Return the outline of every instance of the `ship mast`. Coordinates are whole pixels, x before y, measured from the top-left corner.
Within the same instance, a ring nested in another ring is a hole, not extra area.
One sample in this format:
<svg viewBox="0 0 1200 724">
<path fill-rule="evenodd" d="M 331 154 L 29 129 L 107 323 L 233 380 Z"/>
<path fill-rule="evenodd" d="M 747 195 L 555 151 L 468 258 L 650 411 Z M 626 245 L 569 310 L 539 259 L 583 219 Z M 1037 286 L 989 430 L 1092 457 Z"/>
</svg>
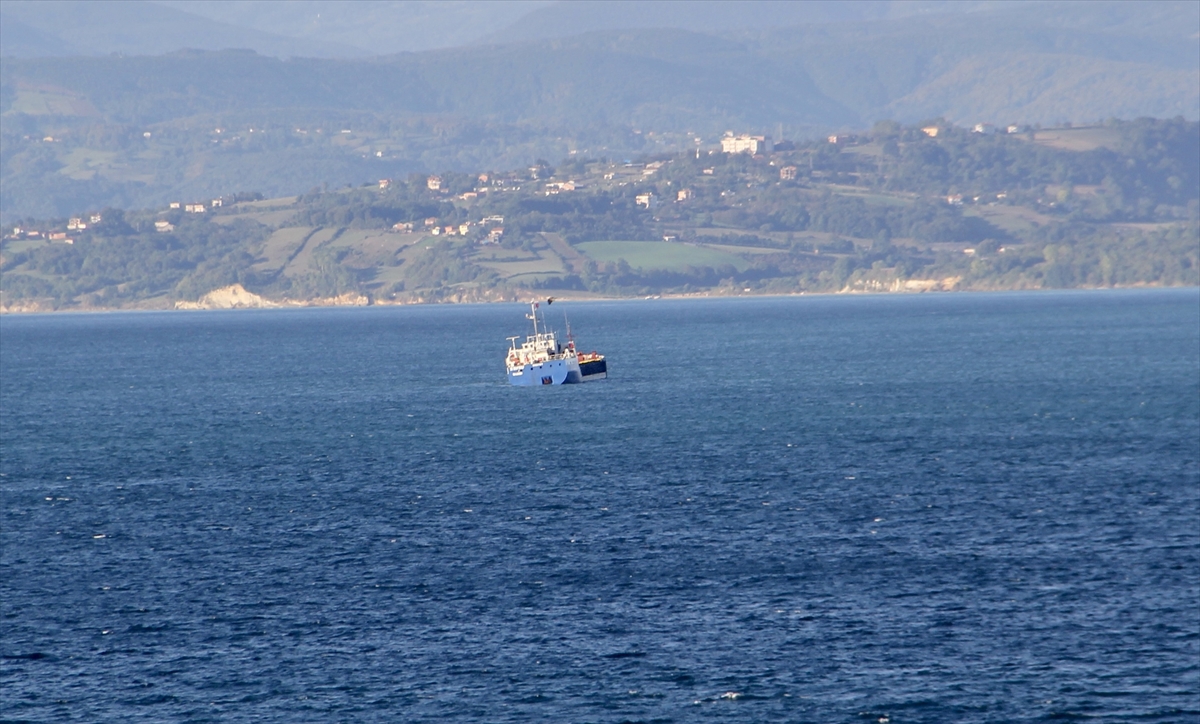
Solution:
<svg viewBox="0 0 1200 724">
<path fill-rule="evenodd" d="M 534 339 L 535 341 L 539 339 L 538 325 L 537 320 L 537 310 L 538 306 L 536 302 L 531 302 L 531 315 L 528 317 L 533 321 L 534 335 Z"/>
</svg>

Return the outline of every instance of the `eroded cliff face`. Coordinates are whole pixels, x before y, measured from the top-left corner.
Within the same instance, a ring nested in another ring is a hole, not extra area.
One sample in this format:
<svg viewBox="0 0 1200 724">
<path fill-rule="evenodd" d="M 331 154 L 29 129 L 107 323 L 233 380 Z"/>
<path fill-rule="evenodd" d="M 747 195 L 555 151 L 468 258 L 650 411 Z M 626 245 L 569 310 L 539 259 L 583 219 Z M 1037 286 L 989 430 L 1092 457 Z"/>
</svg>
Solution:
<svg viewBox="0 0 1200 724">
<path fill-rule="evenodd" d="M 180 301 L 175 303 L 175 309 L 227 309 L 250 308 L 269 308 L 281 306 L 279 304 L 266 299 L 245 289 L 241 284 L 235 284 L 230 286 L 214 290 L 206 294 L 196 302 Z"/>
<path fill-rule="evenodd" d="M 54 300 L 35 300 L 20 300 L 10 303 L 0 303 L 0 313 L 5 314 L 14 314 L 31 313 L 50 312 L 55 311 Z"/>
<path fill-rule="evenodd" d="M 286 299 L 278 301 L 268 299 L 248 291 L 239 283 L 208 292 L 196 302 L 184 301 L 176 302 L 174 308 L 182 310 L 247 309 L 318 306 L 366 306 L 372 303 L 370 298 L 362 294 L 351 292 L 332 297 L 297 300 Z"/>
</svg>

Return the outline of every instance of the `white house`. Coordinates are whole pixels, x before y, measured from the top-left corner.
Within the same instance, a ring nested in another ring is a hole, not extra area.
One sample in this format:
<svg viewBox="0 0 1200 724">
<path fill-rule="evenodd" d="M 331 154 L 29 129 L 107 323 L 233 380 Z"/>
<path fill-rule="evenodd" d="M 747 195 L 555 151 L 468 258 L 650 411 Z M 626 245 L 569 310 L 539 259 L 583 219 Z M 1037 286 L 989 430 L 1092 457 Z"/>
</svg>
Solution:
<svg viewBox="0 0 1200 724">
<path fill-rule="evenodd" d="M 755 155 L 769 153 L 773 147 L 771 138 L 766 136 L 742 134 L 736 136 L 731 132 L 727 132 L 725 136 L 721 139 L 722 151 L 726 153 L 748 153 Z"/>
</svg>

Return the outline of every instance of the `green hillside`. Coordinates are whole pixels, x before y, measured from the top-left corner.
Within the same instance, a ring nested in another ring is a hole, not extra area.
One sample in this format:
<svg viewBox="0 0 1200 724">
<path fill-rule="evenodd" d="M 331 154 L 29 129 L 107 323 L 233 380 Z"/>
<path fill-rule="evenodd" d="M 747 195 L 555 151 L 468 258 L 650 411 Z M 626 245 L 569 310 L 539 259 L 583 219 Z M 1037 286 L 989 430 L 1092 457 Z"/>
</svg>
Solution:
<svg viewBox="0 0 1200 724">
<path fill-rule="evenodd" d="M 693 242 L 685 243 L 662 241 L 595 241 L 578 243 L 575 247 L 590 259 L 603 263 L 619 264 L 622 260 L 631 268 L 650 272 L 661 271 L 686 272 L 689 267 L 719 269 L 726 266 L 737 271 L 743 271 L 750 266 L 747 260 L 716 245 Z"/>
<path fill-rule="evenodd" d="M 1200 284 L 1200 123 L 1143 119 L 1100 126 L 987 134 L 939 123 L 936 137 L 917 127 L 882 122 L 869 134 L 810 143 L 764 155 L 709 153 L 660 154 L 625 163 L 583 158 L 483 174 L 443 172 L 434 184 L 426 175 L 267 200 L 256 194 L 227 195 L 198 213 L 166 205 L 146 210 L 77 208 L 73 218 L 26 219 L 8 233 L 0 250 L 0 306 L 6 309 L 166 308 L 205 301 L 207 293 L 237 284 L 272 304 L 307 304 L 509 299 L 554 291 L 559 295 L 732 294 L 781 292 L 910 291 Z"/>
</svg>

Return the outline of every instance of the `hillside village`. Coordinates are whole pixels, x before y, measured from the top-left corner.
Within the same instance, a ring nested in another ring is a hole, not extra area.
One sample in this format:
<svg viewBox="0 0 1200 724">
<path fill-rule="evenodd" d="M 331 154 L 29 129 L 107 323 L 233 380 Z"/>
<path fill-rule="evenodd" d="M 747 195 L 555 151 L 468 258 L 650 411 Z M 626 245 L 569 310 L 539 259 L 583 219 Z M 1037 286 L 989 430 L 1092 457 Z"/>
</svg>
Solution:
<svg viewBox="0 0 1200 724">
<path fill-rule="evenodd" d="M 962 129 L 940 120 L 911 127 L 881 122 L 870 133 L 840 134 L 798 145 L 765 135 L 731 132 L 690 152 L 626 160 L 567 157 L 555 166 L 543 160 L 517 170 L 411 175 L 271 200 L 249 190 L 207 199 L 182 199 L 145 211 L 97 208 L 58 220 L 24 220 L 8 230 L 0 249 L 1 303 L 5 310 L 202 307 L 206 294 L 237 285 L 260 304 L 389 303 L 517 299 L 553 290 L 560 295 L 599 296 L 914 291 L 1197 283 L 1197 174 L 1188 154 L 1196 155 L 1194 122 L 1152 121 L 1057 129 L 995 128 L 985 123 Z"/>
</svg>

